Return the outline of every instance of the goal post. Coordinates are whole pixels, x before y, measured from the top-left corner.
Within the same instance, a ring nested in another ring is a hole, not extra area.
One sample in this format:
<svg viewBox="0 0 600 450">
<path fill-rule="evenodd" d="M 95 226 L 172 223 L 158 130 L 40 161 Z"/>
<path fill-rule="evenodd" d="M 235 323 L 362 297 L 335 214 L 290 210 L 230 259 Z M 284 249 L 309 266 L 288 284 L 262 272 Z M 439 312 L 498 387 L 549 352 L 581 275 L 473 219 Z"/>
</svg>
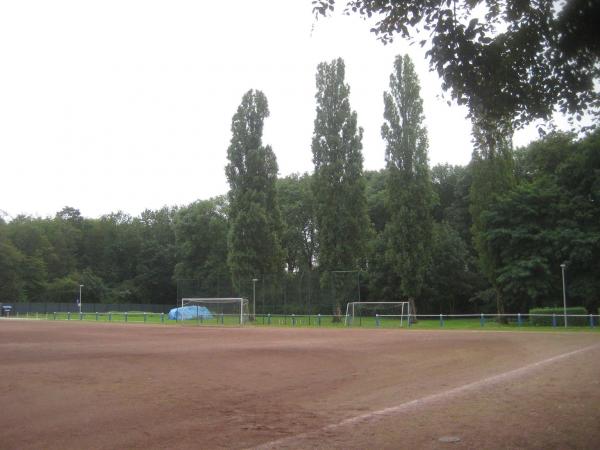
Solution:
<svg viewBox="0 0 600 450">
<path fill-rule="evenodd" d="M 208 320 L 213 319 L 217 320 L 221 319 L 221 323 L 224 323 L 224 318 L 232 319 L 242 325 L 247 322 L 249 317 L 248 304 L 248 299 L 244 298 L 213 298 L 187 297 L 181 299 L 180 307 L 182 312 L 188 312 L 188 318 L 196 319 L 201 318 Z M 181 314 L 182 319 L 185 320 L 185 316 Z"/>
<path fill-rule="evenodd" d="M 369 302 L 348 302 L 346 308 L 345 324 L 348 326 L 353 325 L 357 319 L 360 321 L 364 318 L 375 321 L 378 327 L 380 322 L 394 320 L 399 322 L 399 326 L 402 327 L 405 320 L 409 323 L 410 315 L 410 303 L 406 301 L 400 302 L 371 301 Z"/>
</svg>

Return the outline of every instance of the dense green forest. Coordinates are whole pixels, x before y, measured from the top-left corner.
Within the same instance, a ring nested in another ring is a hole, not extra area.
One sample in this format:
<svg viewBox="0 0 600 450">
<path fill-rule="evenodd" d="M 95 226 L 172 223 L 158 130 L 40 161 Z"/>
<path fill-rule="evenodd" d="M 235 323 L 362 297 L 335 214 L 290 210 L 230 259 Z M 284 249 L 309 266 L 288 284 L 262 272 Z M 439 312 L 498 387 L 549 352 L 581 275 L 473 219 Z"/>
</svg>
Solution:
<svg viewBox="0 0 600 450">
<path fill-rule="evenodd" d="M 75 302 L 80 283 L 84 285 L 86 302 L 174 304 L 183 285 L 197 287 L 195 296 L 251 295 L 252 279 L 258 279 L 262 312 L 338 312 L 345 301 L 410 299 L 421 313 L 526 312 L 530 307 L 562 305 L 561 263 L 566 263 L 567 301 L 595 312 L 600 304 L 600 134 L 599 130 L 581 137 L 554 132 L 524 148 L 512 149 L 511 135 L 478 138 L 475 126 L 473 158 L 469 166 L 428 165 L 427 139 L 418 82 L 409 58 L 397 58 L 386 94 L 382 133 L 387 146 L 384 169 L 366 172 L 362 166 L 362 131 L 350 104 L 343 60 L 320 64 L 317 71 L 317 108 L 312 145 L 315 172 L 278 177 L 276 151 L 262 143 L 263 122 L 269 115 L 267 99 L 261 91 L 248 91 L 233 118 L 226 176 L 231 187 L 228 195 L 197 201 L 189 205 L 144 211 L 138 218 L 121 211 L 97 218 L 85 218 L 75 207 L 65 207 L 53 217 L 18 216 L 10 220 L 0 218 L 0 302 Z"/>
</svg>

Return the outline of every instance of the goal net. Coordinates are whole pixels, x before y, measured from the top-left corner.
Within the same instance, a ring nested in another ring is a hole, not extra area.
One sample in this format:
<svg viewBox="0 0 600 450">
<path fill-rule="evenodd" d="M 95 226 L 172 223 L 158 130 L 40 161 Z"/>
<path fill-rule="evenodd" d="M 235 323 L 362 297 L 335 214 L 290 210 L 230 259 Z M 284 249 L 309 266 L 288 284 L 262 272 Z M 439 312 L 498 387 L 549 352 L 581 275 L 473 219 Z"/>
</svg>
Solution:
<svg viewBox="0 0 600 450">
<path fill-rule="evenodd" d="M 247 322 L 249 318 L 248 304 L 248 300 L 244 298 L 181 298 L 181 305 L 176 313 L 176 320 L 180 320 L 183 323 L 205 323 L 241 325 Z"/>
<path fill-rule="evenodd" d="M 372 322 L 376 326 L 395 326 L 402 327 L 405 323 L 407 326 L 410 315 L 410 306 L 409 302 L 348 302 L 346 310 L 345 322 L 347 326 L 368 324 Z"/>
</svg>

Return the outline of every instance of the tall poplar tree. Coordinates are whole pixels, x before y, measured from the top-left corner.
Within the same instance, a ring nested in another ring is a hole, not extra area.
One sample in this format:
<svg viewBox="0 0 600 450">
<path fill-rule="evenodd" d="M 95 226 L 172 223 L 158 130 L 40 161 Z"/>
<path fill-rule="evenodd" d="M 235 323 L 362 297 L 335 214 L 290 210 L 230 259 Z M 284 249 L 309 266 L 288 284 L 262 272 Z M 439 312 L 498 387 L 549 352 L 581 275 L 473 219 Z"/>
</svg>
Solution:
<svg viewBox="0 0 600 450">
<path fill-rule="evenodd" d="M 510 121 L 492 123 L 488 121 L 480 120 L 473 123 L 473 137 L 475 148 L 472 157 L 472 169 L 473 177 L 470 192 L 470 211 L 472 219 L 472 227 L 473 243 L 479 257 L 480 266 L 483 273 L 491 284 L 496 298 L 497 310 L 499 314 L 505 313 L 504 301 L 496 278 L 497 262 L 485 239 L 486 228 L 482 213 L 491 207 L 497 197 L 509 191 L 515 185 L 512 140 L 512 126 Z"/>
<path fill-rule="evenodd" d="M 281 218 L 277 202 L 276 183 L 278 168 L 275 154 L 270 146 L 263 146 L 262 139 L 264 121 L 269 115 L 268 103 L 266 97 L 261 91 L 250 90 L 243 97 L 241 103 L 233 117 L 231 126 L 232 136 L 228 152 L 228 163 L 226 167 L 226 174 L 230 187 L 229 195 L 230 207 L 230 227 L 228 237 L 228 261 L 234 283 L 239 287 L 247 284 L 253 278 L 263 274 L 279 272 L 283 267 L 283 253 L 280 242 Z"/>
<path fill-rule="evenodd" d="M 399 296 L 411 302 L 411 309 L 415 312 L 414 301 L 420 295 L 430 258 L 430 245 L 432 238 L 432 195 L 433 191 L 428 163 L 428 145 L 427 132 L 424 125 L 423 104 L 420 94 L 419 82 L 412 62 L 408 56 L 399 56 L 395 58 L 394 71 L 390 77 L 390 91 L 384 93 L 384 123 L 381 130 L 382 136 L 386 142 L 387 192 L 387 203 L 390 214 L 390 219 L 386 227 L 387 247 L 387 256 L 400 277 Z"/>
<path fill-rule="evenodd" d="M 318 264 L 324 276 L 323 282 L 332 281 L 331 271 L 359 269 L 365 258 L 368 227 L 368 220 L 363 173 L 362 141 L 363 131 L 357 124 L 357 113 L 351 109 L 349 98 L 350 87 L 345 82 L 345 65 L 343 59 L 339 58 L 329 63 L 323 62 L 317 66 L 316 85 L 317 89 L 316 98 L 317 105 L 312 144 L 313 161 L 315 168 L 313 180 L 313 189 L 315 200 L 315 214 L 317 226 L 317 238 L 319 245 Z M 334 298 L 334 306 L 338 308 L 340 299 Z"/>
</svg>

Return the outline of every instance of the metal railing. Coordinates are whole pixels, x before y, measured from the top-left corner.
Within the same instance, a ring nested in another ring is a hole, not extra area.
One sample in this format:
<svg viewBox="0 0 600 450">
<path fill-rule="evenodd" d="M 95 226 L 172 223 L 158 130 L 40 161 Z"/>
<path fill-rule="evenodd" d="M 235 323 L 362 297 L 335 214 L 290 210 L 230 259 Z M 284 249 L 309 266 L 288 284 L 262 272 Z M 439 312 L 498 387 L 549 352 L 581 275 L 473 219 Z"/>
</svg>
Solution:
<svg viewBox="0 0 600 450">
<path fill-rule="evenodd" d="M 453 328 L 461 329 L 506 327 L 519 328 L 559 328 L 564 326 L 564 319 L 567 318 L 568 328 L 579 328 L 586 327 L 594 329 L 600 327 L 600 314 L 530 314 L 526 313 L 506 314 L 425 314 L 411 315 L 410 320 L 407 315 L 398 315 L 376 314 L 368 316 L 355 316 L 316 314 L 258 314 L 254 317 L 246 314 L 240 324 L 240 314 L 211 314 L 210 317 L 201 315 L 187 320 L 169 319 L 169 314 L 139 311 L 80 312 L 76 311 L 58 312 L 29 312 L 21 313 L 17 311 L 9 317 L 14 319 L 84 321 L 120 323 L 134 323 L 161 324 L 238 326 L 242 325 L 274 327 L 308 327 L 351 328 L 355 327 L 370 328 Z"/>
</svg>

